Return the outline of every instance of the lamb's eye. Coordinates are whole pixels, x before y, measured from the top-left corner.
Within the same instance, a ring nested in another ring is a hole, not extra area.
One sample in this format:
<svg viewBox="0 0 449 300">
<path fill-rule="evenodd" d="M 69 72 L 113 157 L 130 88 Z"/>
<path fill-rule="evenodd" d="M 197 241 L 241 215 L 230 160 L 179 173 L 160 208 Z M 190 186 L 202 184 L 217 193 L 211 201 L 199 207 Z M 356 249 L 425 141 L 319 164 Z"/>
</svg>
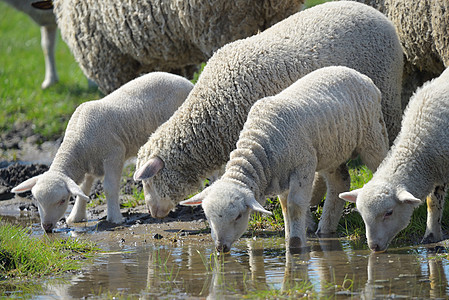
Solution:
<svg viewBox="0 0 449 300">
<path fill-rule="evenodd" d="M 236 218 L 235 221 L 239 220 L 242 216 L 241 212 Z"/>
<path fill-rule="evenodd" d="M 388 217 L 392 215 L 393 214 L 393 210 L 390 210 L 385 213 L 385 217 Z"/>
<path fill-rule="evenodd" d="M 59 201 L 58 204 L 59 205 L 63 205 L 66 201 L 66 199 L 63 199 Z"/>
</svg>

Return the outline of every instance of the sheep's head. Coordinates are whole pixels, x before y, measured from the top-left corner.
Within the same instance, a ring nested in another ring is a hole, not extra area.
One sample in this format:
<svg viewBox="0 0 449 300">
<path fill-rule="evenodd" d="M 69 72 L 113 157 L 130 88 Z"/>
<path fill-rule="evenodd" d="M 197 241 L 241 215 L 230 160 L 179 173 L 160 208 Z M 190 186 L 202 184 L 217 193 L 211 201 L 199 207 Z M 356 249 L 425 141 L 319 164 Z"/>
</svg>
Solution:
<svg viewBox="0 0 449 300">
<path fill-rule="evenodd" d="M 236 241 L 247 229 L 251 210 L 272 214 L 263 208 L 256 200 L 252 191 L 246 187 L 236 182 L 222 180 L 218 180 L 200 193 L 190 199 L 180 202 L 184 205 L 197 205 L 201 203 L 211 228 L 211 232 L 217 251 L 226 253 L 229 252 L 234 241 Z"/>
<path fill-rule="evenodd" d="M 41 175 L 29 179 L 20 184 L 11 191 L 15 193 L 20 193 L 31 190 L 33 196 L 37 202 L 38 210 L 40 215 L 42 228 L 47 232 L 51 232 L 57 223 L 64 215 L 67 209 L 70 196 L 72 195 L 80 197 L 87 201 L 88 197 L 84 194 L 78 185 L 70 178 L 60 173 L 49 171 Z"/>
<path fill-rule="evenodd" d="M 393 238 L 403 229 L 407 226 L 411 218 L 414 209 L 421 204 L 421 200 L 418 199 L 401 187 L 392 187 L 388 182 L 382 182 L 378 183 L 371 181 L 366 184 L 362 189 L 358 189 L 350 192 L 342 193 L 338 196 L 344 200 L 354 202 L 365 223 L 367 240 L 369 248 L 374 251 L 379 252 L 385 251 Z"/>
<path fill-rule="evenodd" d="M 162 218 L 168 215 L 171 210 L 175 208 L 176 204 L 183 200 L 185 196 L 192 192 L 200 183 L 180 172 L 179 168 L 171 167 L 167 167 L 162 159 L 156 156 L 150 159 L 138 168 L 134 174 L 134 180 L 143 182 L 145 201 L 150 213 L 153 217 Z M 138 159 L 138 167 L 140 162 Z"/>
</svg>

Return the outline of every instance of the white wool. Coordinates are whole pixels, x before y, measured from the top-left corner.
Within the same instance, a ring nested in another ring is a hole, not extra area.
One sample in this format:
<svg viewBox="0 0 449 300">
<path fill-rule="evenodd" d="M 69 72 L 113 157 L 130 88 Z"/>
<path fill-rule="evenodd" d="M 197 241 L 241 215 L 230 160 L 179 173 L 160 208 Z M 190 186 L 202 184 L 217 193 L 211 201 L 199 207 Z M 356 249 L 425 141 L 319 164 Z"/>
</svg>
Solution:
<svg viewBox="0 0 449 300">
<path fill-rule="evenodd" d="M 304 0 L 219 0 L 196 0 L 157 1 L 153 0 L 130 1 L 112 0 L 105 1 L 89 0 L 54 0 L 55 12 L 62 37 L 69 47 L 84 73 L 96 82 L 103 93 L 109 93 L 140 74 L 155 71 L 163 71 L 181 74 L 190 78 L 199 65 L 208 59 L 220 47 L 232 41 L 252 35 L 301 10 Z"/>
</svg>

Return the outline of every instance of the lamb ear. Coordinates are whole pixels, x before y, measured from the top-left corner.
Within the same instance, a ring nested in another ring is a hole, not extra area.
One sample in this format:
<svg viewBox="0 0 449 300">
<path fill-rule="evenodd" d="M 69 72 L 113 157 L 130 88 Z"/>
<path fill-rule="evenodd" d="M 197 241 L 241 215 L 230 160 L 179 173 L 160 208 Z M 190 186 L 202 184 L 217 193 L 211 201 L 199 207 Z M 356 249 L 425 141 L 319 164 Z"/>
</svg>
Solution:
<svg viewBox="0 0 449 300">
<path fill-rule="evenodd" d="M 249 201 L 251 202 L 247 204 L 252 210 L 267 214 L 272 215 L 272 212 L 269 211 L 263 208 L 263 206 L 253 198 Z"/>
<path fill-rule="evenodd" d="M 86 196 L 80 187 L 70 178 L 66 177 L 64 180 L 67 186 L 68 191 L 73 195 L 76 196 L 78 196 L 84 200 L 88 202 L 89 198 L 87 195 Z"/>
<path fill-rule="evenodd" d="M 192 197 L 186 200 L 181 201 L 179 204 L 186 206 L 194 206 L 201 205 L 208 192 L 206 191 L 208 190 L 206 187 L 206 189 Z"/>
<path fill-rule="evenodd" d="M 38 179 L 41 175 L 39 175 L 34 177 L 33 177 L 21 183 L 17 186 L 12 189 L 11 192 L 14 193 L 20 193 L 25 192 L 31 190 L 36 183 Z"/>
<path fill-rule="evenodd" d="M 413 196 L 410 192 L 403 190 L 397 194 L 398 200 L 404 203 L 412 204 L 414 205 L 418 205 L 422 203 L 423 202 L 419 199 Z"/>
<path fill-rule="evenodd" d="M 360 193 L 361 189 L 357 189 L 349 192 L 340 193 L 338 197 L 349 202 L 357 203 L 356 202 L 357 198 L 359 193 Z"/>
<path fill-rule="evenodd" d="M 161 158 L 157 157 L 154 157 L 149 160 L 135 172 L 133 177 L 135 181 L 139 181 L 150 178 L 157 174 L 164 166 L 164 163 Z"/>
</svg>

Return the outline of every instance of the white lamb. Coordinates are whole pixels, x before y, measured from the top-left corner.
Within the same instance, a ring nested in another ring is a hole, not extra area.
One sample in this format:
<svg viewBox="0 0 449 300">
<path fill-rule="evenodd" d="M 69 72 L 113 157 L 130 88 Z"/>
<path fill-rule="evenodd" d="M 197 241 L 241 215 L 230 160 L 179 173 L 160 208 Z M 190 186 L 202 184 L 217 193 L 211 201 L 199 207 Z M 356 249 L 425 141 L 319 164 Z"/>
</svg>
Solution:
<svg viewBox="0 0 449 300">
<path fill-rule="evenodd" d="M 225 164 L 234 148 L 251 106 L 259 99 L 277 94 L 300 78 L 314 70 L 331 65 L 343 65 L 354 69 L 370 77 L 382 93 L 382 110 L 391 142 L 399 131 L 401 115 L 400 98 L 403 63 L 403 54 L 395 29 L 385 16 L 373 8 L 356 2 L 329 2 L 295 14 L 257 35 L 231 43 L 218 50 L 208 62 L 194 88 L 184 103 L 168 121 L 161 125 L 139 151 L 135 179 L 144 181 L 145 198 L 153 217 L 165 217 L 173 207 L 188 195 L 197 191 L 202 179 Z"/>
<path fill-rule="evenodd" d="M 104 189 L 107 200 L 107 220 L 114 223 L 121 223 L 123 219 L 120 211 L 119 200 L 120 177 L 125 160 L 136 155 L 140 146 L 144 144 L 150 134 L 162 123 L 167 120 L 186 98 L 193 87 L 192 83 L 181 76 L 160 72 L 153 72 L 131 81 L 102 99 L 81 104 L 76 110 L 69 121 L 63 141 L 49 170 L 43 174 L 27 180 L 14 188 L 11 192 L 20 193 L 31 189 L 33 195 L 37 200 L 42 226 L 47 232 L 52 230 L 56 223 L 64 214 L 67 209 L 70 195 L 77 196 L 73 210 L 67 219 L 68 223 L 78 222 L 86 219 L 86 204 L 93 181 L 96 177 L 104 176 Z M 82 182 L 81 187 L 77 185 Z"/>
<path fill-rule="evenodd" d="M 315 71 L 305 76 L 277 95 L 258 100 L 251 109 L 234 151 L 230 155 L 224 175 L 203 192 L 180 203 L 193 205 L 201 202 L 212 231 L 213 238 L 218 251 L 228 252 L 233 242 L 243 234 L 247 227 L 251 210 L 269 213 L 261 205 L 269 195 L 279 195 L 285 222 L 285 234 L 287 248 L 299 248 L 306 246 L 306 218 L 312 193 L 312 186 L 315 172 L 319 172 L 325 178 L 328 185 L 328 193 L 322 218 L 329 222 L 338 222 L 341 211 L 335 211 L 336 202 L 341 202 L 337 195 L 350 185 L 350 177 L 345 164 L 350 158 L 359 155 L 369 168 L 375 170 L 387 153 L 389 144 L 381 109 L 381 94 L 370 78 L 352 69 L 345 67 L 327 67 Z"/>
<path fill-rule="evenodd" d="M 449 180 L 449 69 L 447 69 L 437 78 L 424 84 L 412 97 L 404 113 L 401 131 L 389 153 L 371 180 L 363 188 L 340 194 L 341 198 L 355 203 L 366 225 L 366 235 L 369 247 L 374 251 L 384 251 L 396 234 L 407 226 L 410 221 L 413 210 L 422 203 L 428 194 L 428 215 L 426 232 L 424 238 L 424 242 L 434 242 L 442 240 L 441 222 L 446 186 Z"/>
</svg>

